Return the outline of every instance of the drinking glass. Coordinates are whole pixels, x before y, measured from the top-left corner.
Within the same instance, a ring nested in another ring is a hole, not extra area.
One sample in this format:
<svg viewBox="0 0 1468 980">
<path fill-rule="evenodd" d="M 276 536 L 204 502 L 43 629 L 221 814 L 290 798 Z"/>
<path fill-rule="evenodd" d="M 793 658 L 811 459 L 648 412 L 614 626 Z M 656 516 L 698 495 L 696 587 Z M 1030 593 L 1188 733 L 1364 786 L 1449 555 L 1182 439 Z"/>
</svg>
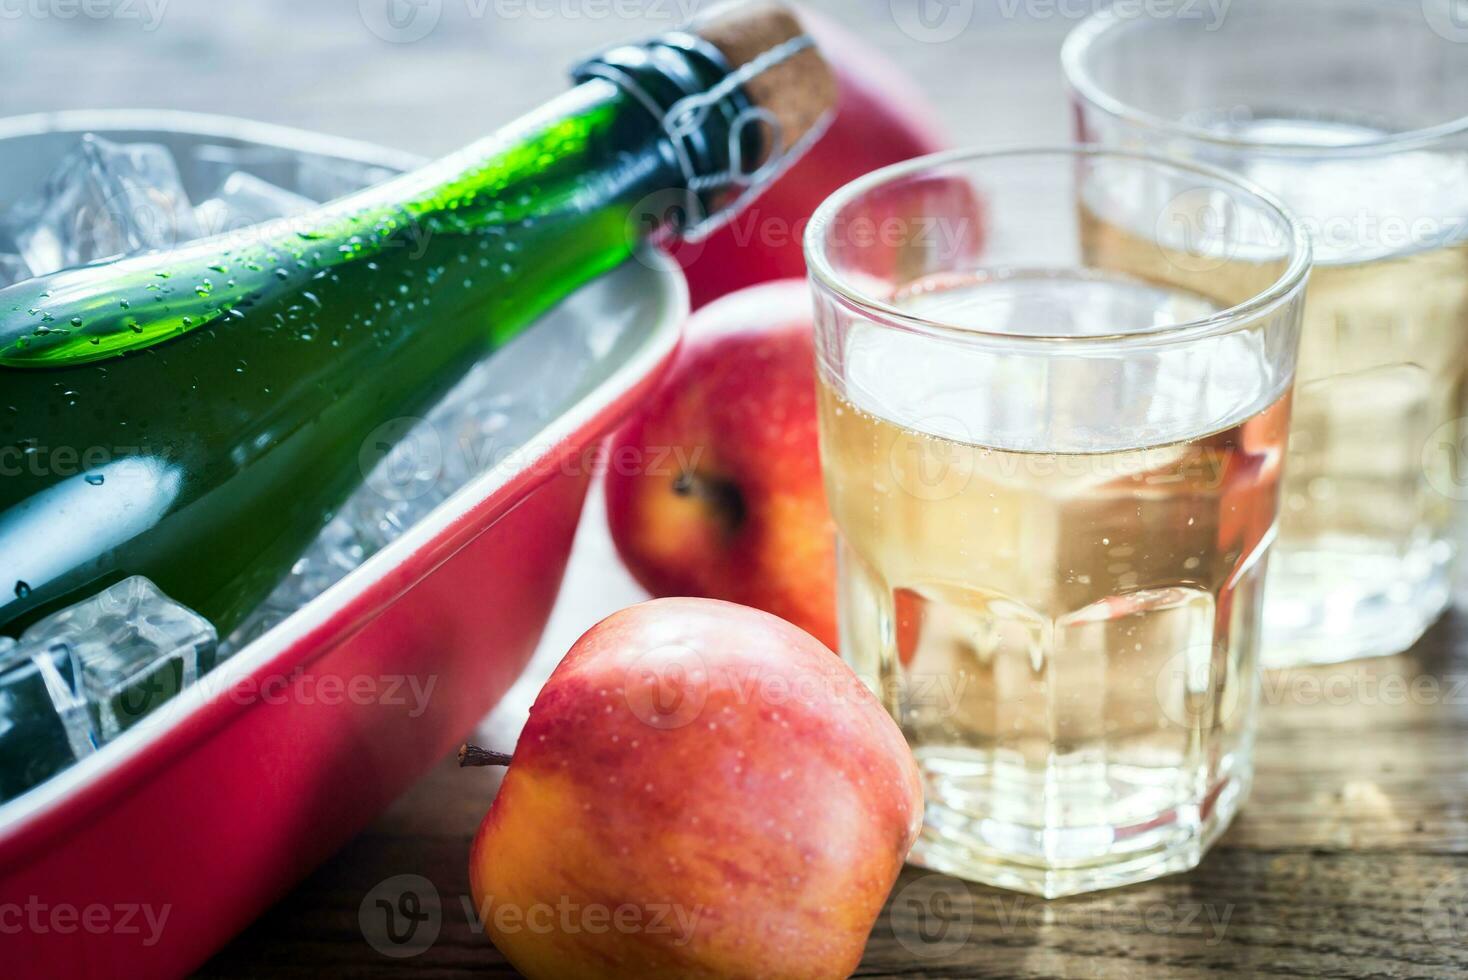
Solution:
<svg viewBox="0 0 1468 980">
<path fill-rule="evenodd" d="M 1413 644 L 1450 602 L 1457 502 L 1468 498 L 1463 396 L 1468 368 L 1468 116 L 1468 18 L 1454 19 L 1454 0 L 1234 0 L 1217 21 L 1180 7 L 1167 16 L 1094 15 L 1073 32 L 1062 53 L 1081 140 L 1184 157 L 1224 167 L 1277 192 L 1314 237 L 1315 267 L 1307 297 L 1281 519 L 1266 598 L 1264 664 L 1279 667 L 1396 653 Z"/>
<path fill-rule="evenodd" d="M 1250 783 L 1262 575 L 1274 529 L 1309 248 L 1305 235 L 1271 198 L 1218 170 L 1139 154 L 1073 147 L 933 156 L 879 171 L 841 189 L 816 212 L 805 243 L 815 298 L 822 456 L 828 497 L 838 530 L 841 654 L 878 693 L 907 736 L 926 778 L 926 827 L 911 860 L 938 870 L 1050 897 L 1138 881 L 1194 866 L 1243 801 Z"/>
</svg>

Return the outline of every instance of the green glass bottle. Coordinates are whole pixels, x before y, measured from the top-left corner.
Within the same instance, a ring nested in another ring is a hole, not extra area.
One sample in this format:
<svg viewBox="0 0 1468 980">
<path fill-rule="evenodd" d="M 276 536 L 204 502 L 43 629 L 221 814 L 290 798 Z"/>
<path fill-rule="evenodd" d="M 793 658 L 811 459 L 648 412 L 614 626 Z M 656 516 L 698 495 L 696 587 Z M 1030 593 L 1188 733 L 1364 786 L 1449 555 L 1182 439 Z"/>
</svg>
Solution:
<svg viewBox="0 0 1468 980">
<path fill-rule="evenodd" d="M 357 460 L 362 440 L 383 421 L 421 411 L 473 365 L 578 286 L 622 262 L 669 212 L 667 195 L 689 194 L 690 210 L 711 213 L 730 205 L 728 173 L 777 151 L 767 127 L 745 125 L 759 87 L 725 81 L 747 59 L 705 34 L 674 33 L 606 53 L 582 66 L 573 90 L 498 134 L 436 163 L 297 218 L 263 227 L 252 237 L 220 236 L 102 266 L 65 271 L 0 290 L 0 630 L 12 634 L 42 614 L 137 573 L 212 620 L 223 636 L 272 588 L 362 477 Z M 680 99 L 706 95 L 702 109 L 669 126 L 663 117 Z M 648 200 L 662 202 L 657 217 L 642 213 Z"/>
</svg>

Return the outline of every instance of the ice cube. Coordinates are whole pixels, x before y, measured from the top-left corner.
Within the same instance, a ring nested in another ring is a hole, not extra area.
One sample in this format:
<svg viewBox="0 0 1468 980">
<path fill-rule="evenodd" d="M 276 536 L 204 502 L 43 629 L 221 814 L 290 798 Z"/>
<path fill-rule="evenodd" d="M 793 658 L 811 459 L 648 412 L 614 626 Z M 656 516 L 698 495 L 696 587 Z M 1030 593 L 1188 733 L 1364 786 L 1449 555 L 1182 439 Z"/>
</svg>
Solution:
<svg viewBox="0 0 1468 980">
<path fill-rule="evenodd" d="M 250 174 L 274 186 L 297 192 L 296 177 L 300 154 L 290 150 L 268 146 L 232 146 L 217 144 L 203 144 L 192 148 L 185 167 L 196 180 L 189 185 L 197 189 L 219 188 L 233 173 L 242 172 Z M 212 196 L 200 191 L 200 198 Z"/>
<path fill-rule="evenodd" d="M 204 187 L 219 186 L 229 174 L 237 171 L 251 174 L 277 187 L 282 188 L 319 203 L 330 201 L 344 195 L 382 182 L 395 176 L 395 171 L 377 165 L 299 152 L 292 149 L 263 146 L 232 146 L 220 144 L 206 144 L 194 148 L 191 154 L 192 169 Z"/>
<path fill-rule="evenodd" d="M 293 566 L 291 572 L 272 592 L 220 646 L 219 657 L 225 658 L 267 633 L 296 610 L 317 596 L 358 566 L 365 558 L 367 551 L 357 531 L 345 517 L 339 516 L 331 521 L 313 543 L 311 547 Z"/>
<path fill-rule="evenodd" d="M 195 217 L 201 234 L 207 236 L 240 229 L 278 218 L 288 217 L 308 209 L 316 203 L 301 195 L 290 192 L 244 171 L 235 171 L 227 176 L 213 196 L 195 208 Z"/>
<path fill-rule="evenodd" d="M 193 682 L 213 665 L 216 643 L 216 631 L 206 619 L 167 598 L 150 580 L 136 575 L 33 625 L 21 636 L 21 649 L 43 651 L 70 659 L 73 691 L 84 699 L 102 741 L 113 738 Z"/>
<path fill-rule="evenodd" d="M 0 253 L 0 288 L 31 278 L 32 273 L 29 267 L 20 255 L 9 253 Z"/>
<path fill-rule="evenodd" d="M 396 171 L 376 165 L 304 153 L 290 149 L 265 146 L 231 146 L 220 144 L 207 144 L 196 147 L 191 153 L 194 172 L 201 177 L 203 187 L 218 186 L 231 173 L 239 171 L 251 174 L 277 187 L 282 188 L 319 203 L 330 201 L 349 193 L 380 183 L 395 176 Z"/>
<path fill-rule="evenodd" d="M 392 442 L 343 511 L 370 552 L 388 545 L 475 477 L 517 453 L 578 390 L 595 358 L 584 333 L 591 328 L 589 320 L 586 330 L 564 333 L 531 330 L 489 359 L 478 363 L 422 420 L 393 432 L 388 426 L 378 432 Z"/>
<path fill-rule="evenodd" d="M 272 593 L 264 605 L 270 612 L 282 614 L 274 617 L 278 621 L 324 591 L 362 563 L 368 552 L 356 528 L 344 517 L 339 516 L 331 521 L 313 543 L 311 547 L 292 567 L 291 574 Z"/>
<path fill-rule="evenodd" d="M 96 743 L 87 711 L 78 709 L 71 659 L 43 649 L 38 651 L 0 636 L 0 801 L 16 796 L 72 764 L 78 758 L 93 751 Z M 60 706 L 53 701 L 53 694 L 61 694 Z"/>
<path fill-rule="evenodd" d="M 381 183 L 395 176 L 395 171 L 375 165 L 325 157 L 305 155 L 296 157 L 297 167 L 293 190 L 315 201 L 327 202 L 362 189 Z"/>
<path fill-rule="evenodd" d="M 344 518 L 338 517 L 330 522 L 318 537 L 310 553 L 297 562 L 292 571 L 298 587 L 295 591 L 308 600 L 324 591 L 358 566 L 365 558 L 366 550 L 356 529 Z"/>
<path fill-rule="evenodd" d="M 274 606 L 268 601 L 252 611 L 240 625 L 223 641 L 219 644 L 218 655 L 221 660 L 230 657 L 257 639 L 263 636 L 285 619 L 297 608 L 309 600 L 303 599 L 293 608 Z M 294 580 L 289 577 L 281 583 L 281 589 Z"/>
<path fill-rule="evenodd" d="M 151 249 L 170 247 L 198 236 L 197 224 L 173 157 L 164 147 L 152 144 L 121 145 L 87 134 L 76 151 L 68 155 L 35 198 L 13 208 L 11 233 L 20 255 L 35 276 L 113 256 Z"/>
<path fill-rule="evenodd" d="M 85 697 L 79 690 L 76 682 L 75 663 L 56 649 L 33 652 L 32 659 L 44 684 L 52 705 L 63 725 L 73 754 L 78 758 L 87 755 L 96 748 L 100 740 L 96 729 L 95 720 Z"/>
<path fill-rule="evenodd" d="M 374 432 L 373 452 L 362 460 L 370 468 L 366 480 L 256 613 L 231 635 L 222 648 L 228 656 L 261 635 L 405 532 L 479 474 L 518 452 L 577 391 L 596 356 L 583 333 L 596 329 L 595 318 L 586 318 L 586 327 L 568 334 L 531 331 L 494 356 L 475 366 L 424 418 L 396 420 Z"/>
</svg>

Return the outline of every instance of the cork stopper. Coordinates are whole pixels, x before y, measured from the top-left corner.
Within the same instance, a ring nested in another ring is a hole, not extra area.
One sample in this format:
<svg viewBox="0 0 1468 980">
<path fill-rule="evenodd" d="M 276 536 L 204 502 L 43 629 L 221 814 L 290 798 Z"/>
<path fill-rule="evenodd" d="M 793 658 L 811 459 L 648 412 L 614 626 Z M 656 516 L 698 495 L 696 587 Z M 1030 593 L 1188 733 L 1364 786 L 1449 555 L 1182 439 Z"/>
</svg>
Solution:
<svg viewBox="0 0 1468 980">
<path fill-rule="evenodd" d="M 743 87 L 753 103 L 770 112 L 780 125 L 782 149 L 788 149 L 820 123 L 837 106 L 837 81 L 828 63 L 814 47 L 803 50 L 746 81 Z M 776 46 L 807 33 L 793 12 L 782 4 L 768 0 L 722 4 L 697 17 L 691 29 L 722 53 L 734 71 Z M 776 149 L 767 145 L 764 154 L 766 158 Z"/>
</svg>

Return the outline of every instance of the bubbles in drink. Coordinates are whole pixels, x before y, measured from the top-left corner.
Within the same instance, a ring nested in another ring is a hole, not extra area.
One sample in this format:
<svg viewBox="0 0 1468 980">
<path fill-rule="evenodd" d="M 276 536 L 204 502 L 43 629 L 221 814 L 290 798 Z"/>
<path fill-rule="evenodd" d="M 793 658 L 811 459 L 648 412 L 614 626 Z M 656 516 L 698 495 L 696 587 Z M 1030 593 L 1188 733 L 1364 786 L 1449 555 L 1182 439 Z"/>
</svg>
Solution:
<svg viewBox="0 0 1468 980">
<path fill-rule="evenodd" d="M 1259 334 L 1243 330 L 1172 356 L 1133 354 L 1104 365 L 1080 352 L 1043 357 L 1008 356 L 976 335 L 950 347 L 888 328 L 855 323 L 842 349 L 844 383 L 822 372 L 823 449 L 831 507 L 841 532 L 842 653 L 886 698 L 927 774 L 931 816 L 919 856 L 934 867 L 1029 854 L 1035 867 L 1014 869 L 1018 886 L 1060 894 L 1084 886 L 1088 861 L 1103 868 L 1123 845 L 1140 853 L 1217 833 L 1246 789 L 1234 763 L 1252 716 L 1264 553 L 1272 536 L 1290 401 L 1282 384 L 1268 384 Z M 922 282 L 898 299 L 904 309 L 976 331 L 1085 340 L 1207 317 L 1219 306 L 1201 294 L 1107 273 L 1026 272 Z"/>
</svg>

